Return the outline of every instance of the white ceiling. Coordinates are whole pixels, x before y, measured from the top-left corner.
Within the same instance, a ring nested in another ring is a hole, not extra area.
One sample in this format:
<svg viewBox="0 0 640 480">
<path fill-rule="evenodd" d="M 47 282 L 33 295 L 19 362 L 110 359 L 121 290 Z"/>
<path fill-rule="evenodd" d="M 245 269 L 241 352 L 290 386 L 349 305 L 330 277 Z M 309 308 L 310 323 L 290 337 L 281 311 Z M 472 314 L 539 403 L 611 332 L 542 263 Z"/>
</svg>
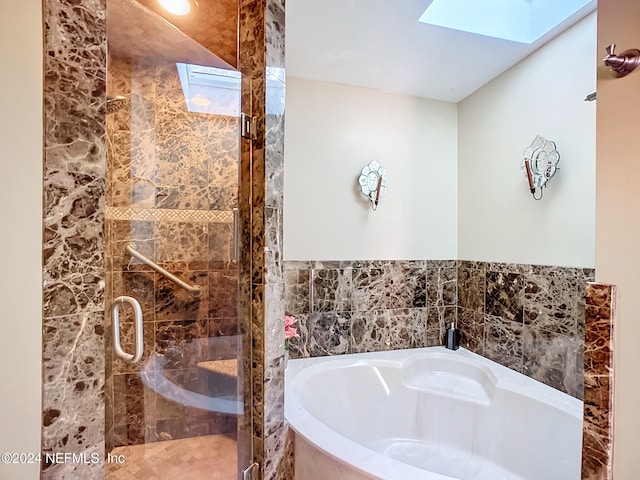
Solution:
<svg viewBox="0 0 640 480">
<path fill-rule="evenodd" d="M 286 61 L 287 75 L 304 78 L 377 89 L 452 102 L 460 101 L 596 9 L 596 0 L 593 1 L 531 45 L 521 44 L 420 23 L 418 19 L 432 0 L 287 0 L 286 17 Z"/>
</svg>

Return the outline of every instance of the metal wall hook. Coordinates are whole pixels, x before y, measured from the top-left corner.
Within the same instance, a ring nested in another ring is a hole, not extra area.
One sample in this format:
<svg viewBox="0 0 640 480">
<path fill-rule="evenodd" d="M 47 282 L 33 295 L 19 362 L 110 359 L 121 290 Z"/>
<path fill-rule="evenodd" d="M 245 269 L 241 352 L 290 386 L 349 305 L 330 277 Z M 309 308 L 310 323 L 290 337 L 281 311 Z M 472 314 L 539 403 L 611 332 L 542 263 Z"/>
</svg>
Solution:
<svg viewBox="0 0 640 480">
<path fill-rule="evenodd" d="M 625 51 L 621 54 L 615 54 L 616 44 L 612 44 L 606 48 L 607 55 L 603 59 L 604 64 L 610 68 L 613 75 L 618 78 L 623 77 L 634 71 L 640 64 L 640 50 L 636 49 L 630 49 Z"/>
</svg>

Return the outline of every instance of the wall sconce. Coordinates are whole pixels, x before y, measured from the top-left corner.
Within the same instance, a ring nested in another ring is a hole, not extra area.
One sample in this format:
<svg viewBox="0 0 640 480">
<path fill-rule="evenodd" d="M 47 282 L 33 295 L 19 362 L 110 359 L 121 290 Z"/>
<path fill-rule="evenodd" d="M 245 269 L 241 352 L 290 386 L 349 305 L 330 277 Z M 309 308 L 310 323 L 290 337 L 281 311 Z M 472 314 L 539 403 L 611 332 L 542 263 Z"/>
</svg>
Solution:
<svg viewBox="0 0 640 480">
<path fill-rule="evenodd" d="M 375 160 L 373 160 L 361 170 L 361 174 L 358 180 L 361 193 L 367 197 L 371 201 L 372 209 L 376 211 L 380 199 L 386 192 L 388 184 L 388 180 L 385 169 L 378 164 Z"/>
<path fill-rule="evenodd" d="M 531 144 L 524 152 L 524 158 L 521 165 L 528 181 L 530 191 L 535 200 L 540 200 L 543 195 L 543 189 L 550 178 L 554 176 L 559 168 L 557 166 L 560 156 L 556 149 L 556 144 L 538 135 Z"/>
</svg>

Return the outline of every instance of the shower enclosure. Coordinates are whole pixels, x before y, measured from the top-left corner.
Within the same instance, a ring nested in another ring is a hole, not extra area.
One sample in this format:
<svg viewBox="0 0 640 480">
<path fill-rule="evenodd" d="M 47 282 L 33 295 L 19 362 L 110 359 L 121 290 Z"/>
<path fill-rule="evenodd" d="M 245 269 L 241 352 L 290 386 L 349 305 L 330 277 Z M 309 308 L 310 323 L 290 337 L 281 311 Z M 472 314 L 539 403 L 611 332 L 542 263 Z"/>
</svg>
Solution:
<svg viewBox="0 0 640 480">
<path fill-rule="evenodd" d="M 224 60 L 145 6 L 131 0 L 107 0 L 107 88 L 105 222 L 106 240 L 105 443 L 107 455 L 106 479 L 181 478 L 187 470 L 190 478 L 235 480 L 246 465 L 238 465 L 238 419 L 244 414 L 243 369 L 238 300 L 240 112 L 241 77 L 232 54 Z"/>
<path fill-rule="evenodd" d="M 248 478 L 292 478 L 292 439 L 284 422 L 283 401 L 284 362 L 282 252 L 282 218 L 284 106 L 284 1 L 190 0 L 191 13 L 182 19 L 165 13 L 157 0 L 44 0 L 44 94 L 43 319 L 42 454 L 51 460 L 41 464 L 42 479 L 200 478 L 221 479 Z"/>
</svg>

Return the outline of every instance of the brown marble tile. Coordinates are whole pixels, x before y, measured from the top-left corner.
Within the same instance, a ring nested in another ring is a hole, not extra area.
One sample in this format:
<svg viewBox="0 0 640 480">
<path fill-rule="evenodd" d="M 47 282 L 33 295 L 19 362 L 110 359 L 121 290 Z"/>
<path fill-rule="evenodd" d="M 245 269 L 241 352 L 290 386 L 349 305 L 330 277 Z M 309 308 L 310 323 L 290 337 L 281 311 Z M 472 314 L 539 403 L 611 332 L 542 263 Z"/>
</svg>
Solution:
<svg viewBox="0 0 640 480">
<path fill-rule="evenodd" d="M 485 316 L 485 335 L 484 356 L 496 362 L 521 373 L 523 368 L 523 325 L 519 322 L 515 322 L 492 316 Z"/>
<path fill-rule="evenodd" d="M 588 282 L 586 289 L 584 362 L 584 418 L 582 472 L 582 479 L 612 479 L 613 427 L 613 382 L 614 376 L 613 353 L 613 333 L 615 317 L 615 286 Z"/>
<path fill-rule="evenodd" d="M 353 286 L 352 281 L 352 275 L 353 269 L 347 268 L 345 269 L 313 269 L 310 271 L 311 279 L 311 296 L 312 300 L 311 309 L 314 312 L 347 312 L 353 310 L 352 297 Z"/>
<path fill-rule="evenodd" d="M 453 267 L 443 267 L 439 268 L 427 268 L 427 304 L 430 306 L 452 306 L 456 305 L 457 295 L 457 268 Z"/>
<path fill-rule="evenodd" d="M 234 318 L 217 318 L 209 320 L 209 336 L 211 337 L 241 335 L 241 326 L 238 318 L 236 317 Z"/>
<path fill-rule="evenodd" d="M 292 358 L 308 357 L 351 353 L 351 325 L 352 321 L 350 312 L 321 312 L 297 316 L 299 339 L 291 339 Z"/>
<path fill-rule="evenodd" d="M 264 474 L 263 478 L 266 480 L 293 480 L 294 476 L 294 435 L 287 424 L 283 423 L 278 430 L 269 436 L 265 437 L 264 444 L 264 450 L 265 454 L 264 463 Z"/>
<path fill-rule="evenodd" d="M 267 437 L 282 429 L 284 422 L 284 355 L 269 361 L 265 370 L 264 399 L 264 436 Z"/>
<path fill-rule="evenodd" d="M 264 329 L 265 334 L 264 343 L 264 348 L 265 362 L 269 365 L 284 355 L 284 346 L 285 342 L 284 331 L 284 320 L 285 316 L 284 303 L 284 283 L 273 283 L 265 285 L 264 290 L 265 294 Z"/>
<path fill-rule="evenodd" d="M 577 331 L 578 317 L 578 281 L 575 277 L 555 275 L 548 276 L 536 275 L 526 275 L 524 290 L 524 324 L 543 330 L 558 334 L 575 336 Z"/>
<path fill-rule="evenodd" d="M 522 275 L 515 273 L 507 273 L 491 271 L 486 274 L 485 314 L 495 317 L 500 317 L 511 321 L 523 323 L 523 290 L 524 284 Z"/>
<path fill-rule="evenodd" d="M 576 381 L 578 373 L 582 375 L 583 368 L 578 368 L 577 360 L 579 343 L 574 336 L 559 335 L 555 333 L 525 326 L 523 338 L 523 369 L 522 373 L 568 394 L 578 398 L 582 397 L 581 385 Z"/>
<path fill-rule="evenodd" d="M 285 263 L 284 277 L 285 289 L 285 308 L 286 312 L 295 315 L 305 314 L 309 312 L 310 292 L 310 269 L 286 269 L 286 261 Z"/>
<path fill-rule="evenodd" d="M 164 370 L 194 367 L 200 362 L 210 360 L 208 326 L 208 320 L 185 320 L 183 321 L 167 321 L 157 322 L 155 335 L 156 345 L 156 354 L 160 356 L 160 362 L 158 367 Z"/>
<path fill-rule="evenodd" d="M 155 297 L 155 317 L 157 321 L 169 320 L 202 320 L 208 318 L 209 312 L 209 274 L 206 272 L 195 272 L 172 270 L 171 273 L 191 285 L 197 285 L 201 287 L 202 295 L 199 297 L 195 297 L 190 293 L 160 274 L 155 274 L 155 282 L 156 286 Z"/>
<path fill-rule="evenodd" d="M 97 0 L 90 7 L 81 8 L 69 1 L 45 1 L 43 5 L 44 41 L 44 116 L 43 301 L 43 411 L 42 450 L 46 452 L 103 453 L 105 445 L 105 411 L 94 407 L 104 403 L 105 366 L 104 326 L 105 250 L 104 246 L 105 136 L 104 116 L 106 97 L 105 69 L 106 46 L 105 3 Z M 105 475 L 102 465 L 42 465 L 42 478 L 75 478 L 98 479 Z"/>
<path fill-rule="evenodd" d="M 457 305 L 463 308 L 473 310 L 479 313 L 484 313 L 485 307 L 485 274 L 484 270 L 473 268 L 458 267 L 457 290 Z"/>
<path fill-rule="evenodd" d="M 384 351 L 389 349 L 390 341 L 388 333 L 389 311 L 370 311 L 368 312 L 357 312 L 353 313 L 351 330 L 351 352 L 356 353 L 376 351 Z"/>
<path fill-rule="evenodd" d="M 233 257 L 233 225 L 230 223 L 211 223 L 208 225 L 209 245 L 209 270 L 233 269 L 237 269 L 237 263 Z"/>
<path fill-rule="evenodd" d="M 169 222 L 155 224 L 155 261 L 162 266 L 175 270 L 207 270 L 209 257 L 208 250 L 209 241 L 207 224 L 191 222 Z"/>
<path fill-rule="evenodd" d="M 115 429 L 121 431 L 126 430 L 118 427 L 127 426 L 126 432 L 143 432 L 147 421 L 152 421 L 156 418 L 155 401 L 155 392 L 144 385 L 140 376 L 136 373 L 128 373 L 126 374 L 117 374 L 113 375 L 113 383 L 114 395 L 113 410 Z M 142 441 L 143 437 L 138 440 Z"/>
<path fill-rule="evenodd" d="M 396 262 L 389 262 L 378 267 L 353 268 L 353 310 L 361 312 L 380 309 L 387 309 L 410 308 L 424 306 L 425 295 L 425 271 L 422 267 L 414 268 L 405 266 Z"/>
<path fill-rule="evenodd" d="M 105 398 L 104 389 L 105 382 L 103 313 L 97 312 L 45 319 L 43 327 L 43 416 L 42 447 L 44 451 L 67 452 L 77 453 L 91 449 L 104 441 L 105 409 L 96 409 L 96 405 L 104 405 Z"/>
<path fill-rule="evenodd" d="M 283 247 L 282 243 L 283 235 L 283 214 L 282 209 L 265 208 L 264 235 L 265 239 L 264 264 L 266 274 L 264 280 L 267 283 L 283 283 L 282 253 Z"/>
<path fill-rule="evenodd" d="M 411 309 L 399 309 L 390 311 L 388 328 L 389 332 L 389 349 L 421 348 L 427 345 L 427 308 L 413 308 Z"/>
<path fill-rule="evenodd" d="M 480 355 L 484 355 L 484 314 L 475 310 L 459 307 L 457 311 L 457 325 L 461 333 L 460 346 Z"/>
<path fill-rule="evenodd" d="M 238 275 L 236 271 L 232 270 L 224 271 L 211 271 L 209 274 L 209 307 L 208 314 L 209 318 L 237 318 L 238 314 Z"/>
<path fill-rule="evenodd" d="M 45 168 L 45 173 L 43 251 L 44 312 L 45 318 L 101 309 L 104 304 L 104 273 L 105 269 L 103 228 L 104 220 L 101 206 L 103 202 L 104 182 L 102 178 Z"/>
</svg>

